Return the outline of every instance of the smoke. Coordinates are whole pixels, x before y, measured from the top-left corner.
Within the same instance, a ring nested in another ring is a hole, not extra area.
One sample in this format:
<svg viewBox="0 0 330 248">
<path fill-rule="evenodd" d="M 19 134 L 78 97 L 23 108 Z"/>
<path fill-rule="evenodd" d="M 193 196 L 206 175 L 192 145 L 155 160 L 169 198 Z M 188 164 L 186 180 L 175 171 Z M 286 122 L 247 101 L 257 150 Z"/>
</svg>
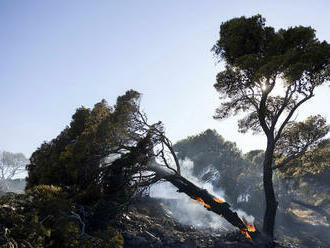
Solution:
<svg viewBox="0 0 330 248">
<path fill-rule="evenodd" d="M 215 213 L 207 210 L 206 208 L 199 203 L 183 193 L 176 192 L 177 188 L 168 182 L 163 182 L 152 186 L 150 190 L 150 196 L 156 198 L 161 198 L 170 211 L 172 217 L 173 217 L 183 224 L 192 225 L 198 228 L 205 229 L 212 229 L 212 231 L 221 232 L 230 231 L 236 229 L 232 225 Z M 220 177 L 219 172 L 212 167 L 205 168 L 198 178 L 192 174 L 194 163 L 190 159 L 186 159 L 180 162 L 181 166 L 181 175 L 198 186 L 206 190 L 218 198 L 225 200 L 225 195 L 223 190 L 214 187 L 213 185 Z M 243 216 L 248 221 L 252 223 L 254 219 L 252 216 L 248 216 L 243 210 L 236 210 L 237 214 L 241 217 Z M 200 180 L 199 178 L 203 178 L 204 180 Z"/>
</svg>

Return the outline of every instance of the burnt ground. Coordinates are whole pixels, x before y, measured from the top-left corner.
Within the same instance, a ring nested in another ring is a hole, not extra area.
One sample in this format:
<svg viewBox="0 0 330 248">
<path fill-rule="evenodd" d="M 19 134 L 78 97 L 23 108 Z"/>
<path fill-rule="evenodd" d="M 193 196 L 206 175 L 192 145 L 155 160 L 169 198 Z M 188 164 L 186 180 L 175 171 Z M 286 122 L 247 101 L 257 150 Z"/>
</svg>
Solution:
<svg viewBox="0 0 330 248">
<path fill-rule="evenodd" d="M 277 216 L 277 222 L 275 234 L 278 239 L 283 242 L 294 245 L 295 247 L 304 248 L 317 248 L 315 247 L 330 248 L 330 227 L 327 222 L 325 217 L 316 212 L 306 208 L 294 203 L 291 203 L 290 207 L 284 211 L 285 210 L 279 210 Z"/>
<path fill-rule="evenodd" d="M 123 215 L 117 224 L 125 240 L 124 247 L 129 248 L 137 247 L 144 248 L 180 248 L 215 247 L 219 248 L 250 247 L 261 247 L 246 238 L 239 231 L 223 232 L 219 233 L 212 229 L 199 229 L 193 226 L 181 224 L 172 217 L 162 200 L 153 198 L 141 198 L 129 207 L 127 214 Z M 296 247 L 292 241 L 286 244 L 277 241 L 275 247 Z"/>
</svg>

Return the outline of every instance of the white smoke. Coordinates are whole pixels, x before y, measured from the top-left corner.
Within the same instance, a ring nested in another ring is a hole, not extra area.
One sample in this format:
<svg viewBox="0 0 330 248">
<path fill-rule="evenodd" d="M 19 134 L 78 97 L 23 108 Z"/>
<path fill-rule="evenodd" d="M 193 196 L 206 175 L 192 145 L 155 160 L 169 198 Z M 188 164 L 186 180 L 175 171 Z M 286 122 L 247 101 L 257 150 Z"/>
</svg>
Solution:
<svg viewBox="0 0 330 248">
<path fill-rule="evenodd" d="M 150 197 L 163 198 L 164 202 L 171 212 L 171 215 L 180 222 L 184 224 L 193 225 L 199 228 L 206 229 L 210 228 L 216 231 L 221 231 L 219 232 L 234 230 L 235 228 L 223 218 L 213 212 L 209 211 L 202 205 L 183 193 L 178 193 L 173 185 L 167 182 L 159 183 L 151 187 L 150 192 Z M 226 201 L 224 191 L 213 188 L 212 182 L 219 180 L 219 173 L 211 166 L 205 169 L 198 178 L 193 175 L 193 161 L 186 159 L 180 162 L 182 176 L 202 188 L 207 190 L 209 193 L 221 199 Z M 254 219 L 252 216 L 248 216 L 245 212 L 241 210 L 236 211 L 241 218 L 243 215 L 246 220 L 252 223 Z M 205 182 L 199 179 L 204 177 L 207 174 L 207 181 Z"/>
</svg>

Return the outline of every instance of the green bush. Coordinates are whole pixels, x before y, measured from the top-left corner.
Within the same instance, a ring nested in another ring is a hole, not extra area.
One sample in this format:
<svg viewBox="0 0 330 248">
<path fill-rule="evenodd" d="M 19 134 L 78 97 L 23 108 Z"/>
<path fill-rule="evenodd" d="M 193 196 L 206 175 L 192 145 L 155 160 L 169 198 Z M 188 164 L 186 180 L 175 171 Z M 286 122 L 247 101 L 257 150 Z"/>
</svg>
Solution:
<svg viewBox="0 0 330 248">
<path fill-rule="evenodd" d="M 3 248 L 15 247 L 16 244 L 19 247 L 52 248 L 83 247 L 83 248 L 104 247 L 119 248 L 123 246 L 123 236 L 110 226 L 103 231 L 99 231 L 92 233 L 93 236 L 86 234 L 82 235 L 80 223 L 73 215 L 75 210 L 70 199 L 68 199 L 68 194 L 64 192 L 60 187 L 48 185 L 40 185 L 29 189 L 25 194 L 18 194 L 10 193 L 6 194 L 0 198 L 0 247 Z"/>
</svg>

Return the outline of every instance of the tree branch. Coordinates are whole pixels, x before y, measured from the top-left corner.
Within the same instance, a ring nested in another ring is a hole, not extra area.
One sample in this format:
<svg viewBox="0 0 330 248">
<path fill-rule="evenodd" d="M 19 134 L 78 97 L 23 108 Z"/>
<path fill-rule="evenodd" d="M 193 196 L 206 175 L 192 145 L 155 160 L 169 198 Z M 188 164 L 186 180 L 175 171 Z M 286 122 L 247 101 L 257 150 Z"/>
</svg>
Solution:
<svg viewBox="0 0 330 248">
<path fill-rule="evenodd" d="M 273 166 L 272 168 L 273 170 L 283 167 L 291 161 L 300 157 L 305 153 L 309 146 L 310 145 L 306 145 L 301 151 L 295 154 L 293 154 L 288 157 L 282 162 L 277 165 Z"/>
<path fill-rule="evenodd" d="M 273 131 L 274 130 L 278 120 L 281 115 L 285 109 L 292 98 L 294 92 L 296 88 L 296 83 L 293 90 L 291 90 L 291 85 L 287 88 L 283 102 L 283 103 L 272 122 L 271 130 Z"/>
<path fill-rule="evenodd" d="M 207 210 L 211 211 L 221 216 L 234 226 L 240 229 L 241 232 L 247 237 L 252 239 L 255 238 L 258 233 L 255 228 L 244 220 L 239 217 L 236 212 L 235 212 L 230 209 L 230 205 L 222 200 L 217 198 L 209 193 L 207 190 L 200 188 L 191 182 L 180 175 L 165 170 L 155 163 L 149 165 L 149 169 L 157 174 L 161 177 L 175 186 L 178 190 L 178 192 L 182 192 L 197 201 L 204 205 Z"/>
<path fill-rule="evenodd" d="M 275 144 L 278 141 L 284 128 L 289 121 L 296 110 L 299 106 L 312 97 L 313 97 L 313 90 L 312 90 L 309 95 L 298 102 L 291 110 L 284 121 L 283 122 L 278 131 L 275 138 Z"/>
<path fill-rule="evenodd" d="M 269 78 L 267 81 L 267 90 L 266 90 L 262 92 L 262 96 L 260 101 L 259 108 L 257 108 L 258 116 L 259 121 L 261 126 L 263 130 L 267 136 L 270 134 L 270 129 L 267 124 L 266 121 L 266 109 L 267 111 L 266 103 L 269 93 L 271 92 L 274 86 L 274 83 L 270 84 L 269 83 Z M 269 89 L 268 86 L 268 85 L 270 85 Z"/>
</svg>

